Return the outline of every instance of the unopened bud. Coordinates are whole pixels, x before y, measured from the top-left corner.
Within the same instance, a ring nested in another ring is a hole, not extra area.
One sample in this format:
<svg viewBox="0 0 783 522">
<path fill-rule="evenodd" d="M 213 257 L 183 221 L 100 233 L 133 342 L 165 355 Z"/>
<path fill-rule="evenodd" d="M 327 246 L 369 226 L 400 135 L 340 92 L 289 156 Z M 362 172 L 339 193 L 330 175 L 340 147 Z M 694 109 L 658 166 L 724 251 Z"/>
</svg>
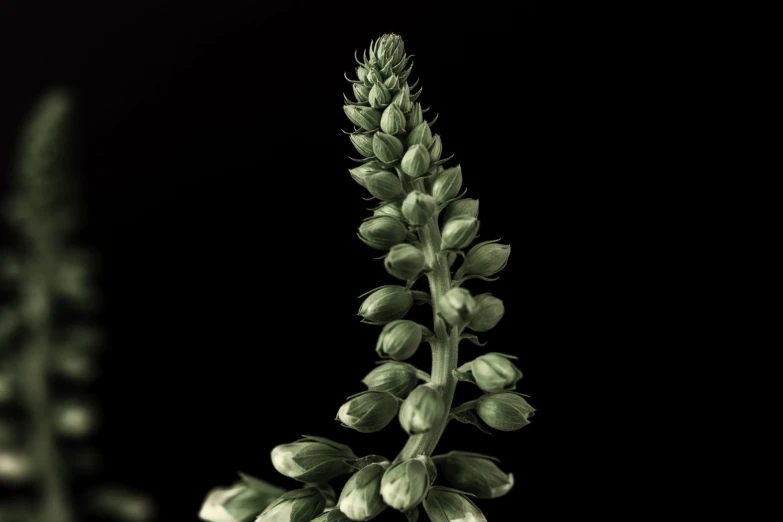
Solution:
<svg viewBox="0 0 783 522">
<path fill-rule="evenodd" d="M 398 244 L 403 243 L 407 236 L 407 228 L 400 220 L 387 215 L 381 215 L 377 216 L 373 216 L 363 221 L 359 228 L 359 238 L 370 247 L 380 250 L 387 250 Z"/>
<path fill-rule="evenodd" d="M 498 459 L 479 454 L 455 451 L 436 458 L 441 474 L 454 488 L 474 495 L 479 499 L 489 499 L 498 498 L 506 494 L 514 486 L 514 478 L 512 473 L 505 474 L 494 461 Z"/>
<path fill-rule="evenodd" d="M 423 506 L 430 522 L 487 522 L 487 519 L 480 509 L 470 500 L 465 496 L 455 491 L 437 487 L 431 489 L 427 497 L 423 502 Z"/>
<path fill-rule="evenodd" d="M 359 166 L 349 170 L 351 177 L 360 185 L 366 188 L 366 181 L 367 177 L 384 169 L 380 163 L 376 161 L 370 161 Z"/>
<path fill-rule="evenodd" d="M 401 166 L 404 173 L 413 178 L 417 178 L 424 174 L 429 169 L 430 163 L 430 155 L 426 147 L 420 144 L 409 147 L 402 159 Z"/>
<path fill-rule="evenodd" d="M 372 87 L 369 93 L 368 100 L 371 106 L 376 109 L 383 109 L 390 103 L 392 96 L 387 87 L 382 83 L 375 83 Z"/>
<path fill-rule="evenodd" d="M 463 249 L 468 247 L 475 239 L 479 231 L 480 223 L 478 219 L 474 218 L 457 217 L 451 219 L 443 226 L 442 235 L 442 243 L 441 248 L 452 249 Z"/>
<path fill-rule="evenodd" d="M 399 107 L 403 113 L 407 113 L 411 110 L 412 106 L 412 102 L 410 100 L 410 89 L 406 83 L 394 96 L 391 103 Z M 407 118 L 406 120 L 406 128 L 407 126 Z"/>
<path fill-rule="evenodd" d="M 365 391 L 351 397 L 338 410 L 337 419 L 346 427 L 352 428 L 362 433 L 370 433 L 380 431 L 391 422 L 398 413 L 399 405 L 398 399 L 390 393 L 377 391 Z"/>
<path fill-rule="evenodd" d="M 470 321 L 477 307 L 477 303 L 468 290 L 461 288 L 454 288 L 442 295 L 438 301 L 437 306 L 438 313 L 443 317 L 446 322 L 455 327 L 461 328 L 467 325 Z"/>
<path fill-rule="evenodd" d="M 273 465 L 278 472 L 288 477 L 304 482 L 318 482 L 330 480 L 342 474 L 349 472 L 351 468 L 344 460 L 357 458 L 348 446 L 324 438 L 314 437 L 305 437 L 293 443 L 279 445 L 272 450 L 271 457 Z"/>
<path fill-rule="evenodd" d="M 446 413 L 446 405 L 440 392 L 432 384 L 422 384 L 411 392 L 400 407 L 399 418 L 400 423 L 408 435 L 412 435 L 428 432 L 441 422 Z"/>
<path fill-rule="evenodd" d="M 522 428 L 530 423 L 529 418 L 534 415 L 535 409 L 526 402 L 522 395 L 514 392 L 503 392 L 493 394 L 485 395 L 479 399 L 476 411 L 479 417 L 489 426 L 500 431 L 514 431 Z"/>
<path fill-rule="evenodd" d="M 314 487 L 306 487 L 308 488 L 298 489 L 285 493 L 269 506 L 256 518 L 255 522 L 309 522 L 314 518 L 321 513 L 326 505 L 326 500 L 321 492 Z"/>
<path fill-rule="evenodd" d="M 310 522 L 351 522 L 351 519 L 346 516 L 339 508 L 334 508 L 320 515 Z"/>
<path fill-rule="evenodd" d="M 349 136 L 350 140 L 357 151 L 365 158 L 369 158 L 374 156 L 372 145 L 373 139 L 372 134 L 368 134 L 354 133 Z"/>
<path fill-rule="evenodd" d="M 77 402 L 68 402 L 59 406 L 55 410 L 55 426 L 59 434 L 71 437 L 82 437 L 94 431 L 96 427 L 97 421 L 94 411 L 89 405 Z"/>
<path fill-rule="evenodd" d="M 435 198 L 427 194 L 415 190 L 408 193 L 402 204 L 402 211 L 408 223 L 415 226 L 421 226 L 430 221 L 437 210 L 437 204 Z"/>
<path fill-rule="evenodd" d="M 406 130 L 411 131 L 417 126 L 424 121 L 422 109 L 421 104 L 417 102 L 418 103 L 414 103 L 411 111 L 407 118 Z"/>
<path fill-rule="evenodd" d="M 420 248 L 406 243 L 402 243 L 392 247 L 386 256 L 384 261 L 384 265 L 388 273 L 397 278 L 406 281 L 413 279 L 419 275 L 424 270 L 426 263 L 424 254 Z"/>
<path fill-rule="evenodd" d="M 377 131 L 373 138 L 373 151 L 376 157 L 381 161 L 388 164 L 394 162 L 402 157 L 403 151 L 403 145 L 399 138 L 385 132 Z"/>
<path fill-rule="evenodd" d="M 443 223 L 446 223 L 451 220 L 458 217 L 473 218 L 477 218 L 479 211 L 479 201 L 475 199 L 465 198 L 450 203 L 443 212 Z"/>
<path fill-rule="evenodd" d="M 385 471 L 389 466 L 388 462 L 370 464 L 355 473 L 346 483 L 342 490 L 338 503 L 339 510 L 347 515 L 349 519 L 356 521 L 364 521 L 372 519 L 385 510 L 386 506 L 383 501 L 380 491 L 382 478 Z"/>
<path fill-rule="evenodd" d="M 34 474 L 34 468 L 33 461 L 29 454 L 18 450 L 10 450 L 2 449 L 0 452 L 0 481 L 11 482 L 24 482 L 31 478 Z"/>
<path fill-rule="evenodd" d="M 461 165 L 456 166 L 445 170 L 437 174 L 434 178 L 432 184 L 432 194 L 437 202 L 442 203 L 451 199 L 457 196 L 462 186 L 463 180 Z"/>
<path fill-rule="evenodd" d="M 431 160 L 434 162 L 440 160 L 442 153 L 442 142 L 440 136 L 437 134 L 435 134 L 429 147 L 428 148 Z"/>
<path fill-rule="evenodd" d="M 379 71 L 372 68 L 367 71 L 366 79 L 369 83 L 374 84 L 383 82 L 383 78 Z"/>
<path fill-rule="evenodd" d="M 381 113 L 376 109 L 369 107 L 350 105 L 344 106 L 344 111 L 352 123 L 368 131 L 374 131 L 379 128 L 381 117 Z"/>
<path fill-rule="evenodd" d="M 361 306 L 358 315 L 362 316 L 363 320 L 367 322 L 385 324 L 400 319 L 405 316 L 413 305 L 413 297 L 410 291 L 403 286 L 395 285 L 386 285 L 374 291 L 366 297 Z"/>
<path fill-rule="evenodd" d="M 422 457 L 406 460 L 393 465 L 384 473 L 381 484 L 381 494 L 385 503 L 395 509 L 401 511 L 407 511 L 420 504 L 428 492 L 430 485 L 430 478 L 426 463 L 426 458 Z"/>
<path fill-rule="evenodd" d="M 374 369 L 361 381 L 367 386 L 369 390 L 386 392 L 400 398 L 404 398 L 417 386 L 418 378 L 415 368 L 408 364 L 397 362 L 385 362 Z"/>
<path fill-rule="evenodd" d="M 504 304 L 501 300 L 489 294 L 482 294 L 475 297 L 477 305 L 477 309 L 468 326 L 472 330 L 476 332 L 484 332 L 493 328 L 497 325 L 504 315 Z"/>
<path fill-rule="evenodd" d="M 394 199 L 401 195 L 402 191 L 402 184 L 399 178 L 395 173 L 388 171 L 379 171 L 367 176 L 364 180 L 366 189 L 375 197 L 380 200 L 389 200 Z"/>
<path fill-rule="evenodd" d="M 510 255 L 510 245 L 497 243 L 496 241 L 487 241 L 479 244 L 473 247 L 466 256 L 463 266 L 465 271 L 470 274 L 486 277 L 490 277 L 505 268 Z"/>
<path fill-rule="evenodd" d="M 371 87 L 362 83 L 353 83 L 353 92 L 357 102 L 362 103 L 369 101 L 369 95 L 371 91 Z"/>
<path fill-rule="evenodd" d="M 283 494 L 284 490 L 248 475 L 242 475 L 243 480 L 230 487 L 220 487 L 212 489 L 207 495 L 198 515 L 201 520 L 208 522 L 253 522 L 259 514 Z"/>
<path fill-rule="evenodd" d="M 406 143 L 409 148 L 413 145 L 420 144 L 426 147 L 430 146 L 432 142 L 432 133 L 428 123 L 423 121 L 412 130 L 411 130 L 406 139 Z"/>
<path fill-rule="evenodd" d="M 389 357 L 395 360 L 400 361 L 410 358 L 417 350 L 422 341 L 423 335 L 422 326 L 410 320 L 395 320 L 385 325 L 378 339 L 376 347 L 376 352 L 383 357 Z"/>
<path fill-rule="evenodd" d="M 381 130 L 386 133 L 393 135 L 397 135 L 405 133 L 406 119 L 400 108 L 394 104 L 390 104 L 383 112 L 380 123 Z"/>
<path fill-rule="evenodd" d="M 396 218 L 402 222 L 404 219 L 401 208 L 401 201 L 393 201 L 385 204 L 375 209 L 372 213 L 376 216 L 384 215 Z"/>
<path fill-rule="evenodd" d="M 493 353 L 489 353 L 476 358 L 471 364 L 471 372 L 479 388 L 486 392 L 495 393 L 513 389 L 518 381 L 522 378 L 522 372 L 510 361 L 509 357 L 502 354 Z"/>
<path fill-rule="evenodd" d="M 388 77 L 384 80 L 384 84 L 389 90 L 393 92 L 399 90 L 399 77 L 389 71 Z"/>
</svg>

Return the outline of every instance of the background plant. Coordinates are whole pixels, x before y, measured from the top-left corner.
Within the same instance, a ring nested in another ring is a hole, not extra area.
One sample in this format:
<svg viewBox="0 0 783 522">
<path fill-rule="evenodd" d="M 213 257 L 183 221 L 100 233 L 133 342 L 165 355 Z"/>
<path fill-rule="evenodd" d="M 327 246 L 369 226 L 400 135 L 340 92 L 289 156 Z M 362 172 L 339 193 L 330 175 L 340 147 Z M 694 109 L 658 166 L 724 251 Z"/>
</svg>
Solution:
<svg viewBox="0 0 783 522">
<path fill-rule="evenodd" d="M 356 456 L 348 446 L 312 435 L 273 449 L 272 465 L 282 474 L 302 482 L 304 487 L 276 496 L 275 486 L 246 475 L 232 487 L 212 490 L 202 507 L 201 518 L 214 522 L 244 520 L 273 521 L 371 520 L 389 507 L 417 520 L 420 505 L 432 521 L 481 520 L 485 518 L 472 499 L 498 498 L 513 487 L 513 475 L 501 470 L 494 457 L 467 452 L 432 455 L 449 421 L 456 420 L 486 430 L 514 431 L 527 425 L 534 410 L 515 389 L 522 374 L 513 361 L 516 356 L 490 352 L 458 366 L 458 346 L 463 339 L 483 347 L 476 334 L 492 329 L 504 315 L 503 301 L 489 293 L 474 296 L 462 285 L 473 278 L 492 282 L 508 261 L 511 247 L 493 239 L 474 244 L 479 232 L 478 201 L 464 198 L 461 165 L 446 168 L 441 138 L 430 129 L 437 118 L 427 121 L 415 83 L 408 84 L 412 64 L 399 35 L 388 34 L 373 42 L 361 58 L 352 85 L 354 99 L 345 98 L 345 114 L 355 127 L 348 135 L 359 156 L 350 175 L 379 203 L 359 226 L 358 237 L 373 249 L 384 251 L 384 267 L 400 284 L 381 286 L 364 294 L 359 313 L 363 322 L 382 327 L 375 349 L 382 360 L 362 381 L 368 389 L 348 398 L 336 415 L 343 425 L 364 433 L 380 431 L 396 418 L 410 439 L 393 460 L 379 455 Z M 406 362 L 425 341 L 432 348 L 432 364 L 429 374 Z M 458 380 L 474 384 L 483 393 L 478 398 L 456 406 L 452 405 Z M 433 307 L 431 327 L 405 319 L 415 304 Z M 346 474 L 352 474 L 338 496 L 328 482 Z M 458 259 L 462 261 L 455 273 L 452 268 Z"/>
</svg>

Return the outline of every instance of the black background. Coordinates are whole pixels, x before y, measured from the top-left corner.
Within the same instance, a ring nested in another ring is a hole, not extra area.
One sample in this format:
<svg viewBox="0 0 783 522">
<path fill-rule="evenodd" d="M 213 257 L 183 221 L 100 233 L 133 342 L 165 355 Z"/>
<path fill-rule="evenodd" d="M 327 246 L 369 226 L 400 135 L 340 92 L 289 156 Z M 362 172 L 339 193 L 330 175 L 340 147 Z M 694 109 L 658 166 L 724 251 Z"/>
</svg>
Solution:
<svg viewBox="0 0 783 522">
<path fill-rule="evenodd" d="M 134 2 L 123 7 L 78 1 L 67 6 L 6 1 L 2 8 L 5 70 L 0 157 L 4 171 L 11 172 L 15 132 L 44 90 L 61 84 L 72 89 L 79 103 L 79 155 L 86 196 L 86 238 L 103 259 L 98 283 L 106 301 L 100 317 L 109 339 L 102 376 L 96 386 L 104 405 L 104 428 L 96 441 L 107 458 L 107 476 L 150 493 L 159 504 L 161 520 L 193 520 L 208 489 L 233 482 L 239 469 L 291 489 L 297 483 L 277 476 L 268 458 L 272 446 L 312 433 L 352 444 L 357 453 L 395 455 L 406 439 L 395 423 L 379 434 L 362 435 L 339 426 L 334 417 L 344 398 L 363 389 L 359 381 L 373 366 L 378 328 L 358 323 L 359 294 L 393 280 L 354 232 L 370 205 L 347 171 L 355 152 L 341 129 L 351 128 L 342 110 L 342 95 L 351 89 L 342 72 L 354 77 L 353 53 L 387 31 L 402 35 L 423 89 L 420 101 L 440 116 L 433 128 L 463 170 L 468 196 L 481 200 L 482 240 L 500 238 L 514 247 L 510 261 L 498 283 L 468 282 L 473 293 L 491 291 L 506 303 L 506 319 L 484 336 L 486 349 L 464 344 L 462 362 L 488 350 L 517 355 L 525 376 L 518 387 L 538 410 L 531 425 L 518 432 L 488 435 L 452 422 L 440 447 L 496 454 L 516 477 L 516 487 L 503 499 L 478 502 L 490 520 L 510 520 L 510 513 L 524 513 L 539 519 L 605 502 L 602 494 L 584 501 L 602 472 L 596 433 L 602 396 L 586 376 L 587 361 L 621 345 L 634 315 L 623 305 L 633 287 L 623 282 L 639 251 L 617 247 L 630 238 L 631 227 L 614 221 L 624 203 L 611 197 L 618 179 L 590 159 L 593 127 L 582 118 L 580 101 L 591 80 L 566 60 L 550 60 L 555 43 L 543 30 L 533 3 L 509 3 L 505 7 L 436 2 L 421 3 L 357 2 L 318 6 L 235 1 L 215 3 Z M 426 349 L 411 361 L 428 370 Z"/>
</svg>

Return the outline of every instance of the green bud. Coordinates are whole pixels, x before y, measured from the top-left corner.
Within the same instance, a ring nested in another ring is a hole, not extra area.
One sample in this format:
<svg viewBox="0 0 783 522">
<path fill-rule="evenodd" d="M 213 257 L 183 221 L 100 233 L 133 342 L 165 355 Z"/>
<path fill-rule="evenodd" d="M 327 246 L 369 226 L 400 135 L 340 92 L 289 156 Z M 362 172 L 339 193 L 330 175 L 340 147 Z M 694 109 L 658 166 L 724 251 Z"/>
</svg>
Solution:
<svg viewBox="0 0 783 522">
<path fill-rule="evenodd" d="M 346 483 L 342 490 L 338 503 L 339 510 L 347 515 L 349 519 L 356 521 L 364 521 L 372 519 L 384 511 L 386 507 L 380 493 L 382 477 L 389 464 L 390 463 L 373 463 L 356 472 Z"/>
<path fill-rule="evenodd" d="M 380 124 L 381 117 L 381 113 L 376 109 L 369 107 L 350 105 L 344 106 L 344 111 L 353 124 L 368 131 L 373 131 L 377 130 Z"/>
<path fill-rule="evenodd" d="M 389 200 L 394 199 L 402 194 L 402 184 L 397 174 L 389 171 L 379 171 L 369 175 L 365 179 L 365 186 L 370 193 L 379 200 Z"/>
<path fill-rule="evenodd" d="M 320 515 L 316 518 L 310 522 L 349 522 L 352 520 L 347 517 L 344 513 L 337 508 L 334 508 Z"/>
<path fill-rule="evenodd" d="M 369 93 L 368 100 L 371 106 L 376 109 L 382 109 L 388 106 L 392 98 L 392 96 L 387 87 L 382 83 L 375 83 L 372 87 Z M 382 122 L 383 116 L 381 120 Z"/>
<path fill-rule="evenodd" d="M 401 166 L 404 173 L 413 178 L 417 178 L 424 174 L 429 169 L 430 163 L 430 156 L 426 148 L 420 144 L 409 147 L 402 159 Z"/>
<path fill-rule="evenodd" d="M 366 78 L 367 80 L 368 69 L 362 66 L 359 66 L 355 69 L 357 77 L 361 82 L 365 82 Z"/>
<path fill-rule="evenodd" d="M 366 81 L 372 84 L 383 83 L 383 78 L 379 71 L 371 68 L 367 71 Z"/>
<path fill-rule="evenodd" d="M 440 160 L 442 153 L 442 142 L 440 137 L 437 133 L 433 138 L 431 143 L 428 148 L 431 160 L 434 162 Z"/>
<path fill-rule="evenodd" d="M 387 285 L 381 287 L 370 294 L 364 301 L 359 310 L 359 315 L 362 316 L 364 321 L 375 323 L 389 323 L 393 321 L 398 320 L 405 316 L 413 305 L 413 297 L 409 290 L 402 286 L 394 285 Z"/>
<path fill-rule="evenodd" d="M 401 243 L 391 248 L 384 261 L 384 266 L 389 274 L 399 279 L 406 281 L 416 278 L 424 270 L 426 263 L 424 254 L 420 248 L 406 243 Z"/>
<path fill-rule="evenodd" d="M 308 487 L 291 491 L 284 494 L 276 501 L 265 509 L 255 520 L 255 522 L 309 522 L 323 511 L 326 505 L 326 500 L 321 492 L 317 489 L 313 487 Z"/>
<path fill-rule="evenodd" d="M 394 362 L 387 362 L 378 366 L 369 373 L 361 382 L 367 386 L 369 390 L 386 392 L 400 398 L 406 397 L 417 385 L 418 381 L 418 377 L 414 367 L 406 363 Z"/>
<path fill-rule="evenodd" d="M 494 353 L 489 353 L 476 358 L 470 365 L 470 370 L 477 384 L 483 391 L 493 393 L 513 389 L 518 381 L 522 378 L 522 372 L 511 362 L 509 357 L 502 354 Z"/>
<path fill-rule="evenodd" d="M 494 240 L 481 243 L 473 247 L 466 256 L 463 266 L 465 271 L 470 274 L 486 277 L 490 277 L 506 267 L 510 254 L 510 245 L 500 244 Z"/>
<path fill-rule="evenodd" d="M 375 209 L 372 213 L 376 216 L 390 216 L 402 221 L 400 222 L 404 221 L 404 217 L 402 213 L 400 201 L 394 201 L 385 204 Z"/>
<path fill-rule="evenodd" d="M 475 218 L 458 217 L 450 219 L 443 227 L 442 232 L 442 241 L 441 248 L 448 249 L 462 249 L 466 248 L 473 242 L 477 235 L 479 230 L 480 224 L 479 220 Z"/>
<path fill-rule="evenodd" d="M 410 358 L 417 350 L 422 341 L 423 335 L 422 326 L 410 320 L 395 320 L 385 325 L 378 339 L 376 347 L 376 352 L 382 357 L 389 357 L 395 360 L 400 361 Z"/>
<path fill-rule="evenodd" d="M 489 426 L 500 431 L 514 431 L 522 428 L 530 423 L 529 418 L 534 415 L 535 409 L 530 406 L 525 400 L 522 395 L 512 392 L 502 392 L 493 394 L 485 395 L 479 399 L 476 411 L 479 417 Z"/>
<path fill-rule="evenodd" d="M 395 509 L 401 511 L 407 511 L 420 504 L 428 492 L 430 485 L 430 478 L 426 463 L 427 458 L 423 456 L 400 462 L 391 466 L 384 474 L 381 483 L 381 494 L 385 503 Z"/>
<path fill-rule="evenodd" d="M 370 46 L 370 55 L 375 57 L 379 63 L 384 65 L 389 64 L 396 66 L 404 56 L 404 46 L 403 39 L 398 35 L 391 33 L 387 33 L 380 37 L 374 46 Z"/>
<path fill-rule="evenodd" d="M 434 177 L 432 185 L 432 194 L 438 203 L 442 203 L 451 199 L 458 195 L 463 183 L 463 178 L 460 165 L 445 170 L 439 173 Z"/>
<path fill-rule="evenodd" d="M 384 169 L 378 161 L 371 161 L 349 170 L 351 177 L 360 185 L 366 188 L 366 181 L 367 177 Z"/>
<path fill-rule="evenodd" d="M 397 105 L 391 103 L 383 112 L 380 123 L 381 130 L 386 133 L 393 135 L 398 135 L 405 132 L 406 119 L 402 111 Z"/>
<path fill-rule="evenodd" d="M 371 87 L 367 85 L 360 83 L 352 83 L 353 92 L 357 102 L 362 103 L 369 101 L 369 95 L 371 91 Z"/>
<path fill-rule="evenodd" d="M 406 83 L 393 97 L 391 103 L 394 105 L 398 106 L 403 113 L 408 113 L 412 108 L 412 103 L 410 100 L 410 89 Z M 407 117 L 406 119 L 406 129 L 407 127 Z"/>
<path fill-rule="evenodd" d="M 377 391 L 365 391 L 350 397 L 338 410 L 337 419 L 346 427 L 352 428 L 362 433 L 370 433 L 379 431 L 389 424 L 393 418 L 398 414 L 399 402 L 395 396 L 389 393 Z"/>
<path fill-rule="evenodd" d="M 514 478 L 512 473 L 505 474 L 496 464 L 497 459 L 478 454 L 465 452 L 454 451 L 436 458 L 442 476 L 456 489 L 472 494 L 479 499 L 491 499 L 498 498 L 508 493 L 514 484 Z"/>
<path fill-rule="evenodd" d="M 465 198 L 450 203 L 443 212 L 443 222 L 446 223 L 451 220 L 458 217 L 477 218 L 479 211 L 479 201 L 475 199 Z"/>
<path fill-rule="evenodd" d="M 437 311 L 447 323 L 458 328 L 466 326 L 470 321 L 477 307 L 477 303 L 468 290 L 461 288 L 454 288 L 442 295 L 438 301 L 437 306 Z"/>
<path fill-rule="evenodd" d="M 402 204 L 402 211 L 408 223 L 415 226 L 420 226 L 424 225 L 431 220 L 437 210 L 437 204 L 435 198 L 424 193 L 414 190 L 407 195 Z"/>
<path fill-rule="evenodd" d="M 410 114 L 408 114 L 407 119 L 406 126 L 406 130 L 410 132 L 416 127 L 424 121 L 421 105 L 419 102 L 413 104 Z"/>
<path fill-rule="evenodd" d="M 359 226 L 359 236 L 361 240 L 371 247 L 380 250 L 387 250 L 397 244 L 404 242 L 407 236 L 407 227 L 399 220 L 387 215 L 380 215 L 368 218 Z"/>
<path fill-rule="evenodd" d="M 487 522 L 486 518 L 479 508 L 470 500 L 466 497 L 458 492 L 436 487 L 431 489 L 423 503 L 424 508 L 429 518 L 430 522 Z"/>
<path fill-rule="evenodd" d="M 357 458 L 349 447 L 324 438 L 312 437 L 305 437 L 293 443 L 279 445 L 272 450 L 271 457 L 273 465 L 278 472 L 288 477 L 304 482 L 318 482 L 327 481 L 351 470 L 350 466 L 344 462 L 348 459 Z"/>
<path fill-rule="evenodd" d="M 373 140 L 373 149 L 374 153 L 379 160 L 385 163 L 393 163 L 401 157 L 403 152 L 403 146 L 400 139 L 384 132 L 379 131 L 375 133 Z"/>
<path fill-rule="evenodd" d="M 253 522 L 260 513 L 282 495 L 285 490 L 250 476 L 242 474 L 242 481 L 236 482 L 232 487 L 221 487 L 215 488 L 208 493 L 198 515 L 201 520 L 208 522 Z"/>
<path fill-rule="evenodd" d="M 399 418 L 400 423 L 408 435 L 424 433 L 431 430 L 441 422 L 446 413 L 446 405 L 439 390 L 431 384 L 422 384 L 411 392 L 400 407 Z"/>
<path fill-rule="evenodd" d="M 476 332 L 484 332 L 490 330 L 496 326 L 502 318 L 504 314 L 504 304 L 501 300 L 489 294 L 482 294 L 475 297 L 477 309 L 468 326 L 472 330 Z"/>
<path fill-rule="evenodd" d="M 428 123 L 424 121 L 411 130 L 406 139 L 406 143 L 409 148 L 413 145 L 420 144 L 426 147 L 430 146 L 432 142 L 432 133 Z"/>
<path fill-rule="evenodd" d="M 389 75 L 383 83 L 386 88 L 393 92 L 399 90 L 399 77 L 389 71 Z"/>
<path fill-rule="evenodd" d="M 358 152 L 364 157 L 368 158 L 374 156 L 374 153 L 372 147 L 373 138 L 372 134 L 360 134 L 356 133 L 350 135 L 350 139 L 353 145 Z"/>
</svg>

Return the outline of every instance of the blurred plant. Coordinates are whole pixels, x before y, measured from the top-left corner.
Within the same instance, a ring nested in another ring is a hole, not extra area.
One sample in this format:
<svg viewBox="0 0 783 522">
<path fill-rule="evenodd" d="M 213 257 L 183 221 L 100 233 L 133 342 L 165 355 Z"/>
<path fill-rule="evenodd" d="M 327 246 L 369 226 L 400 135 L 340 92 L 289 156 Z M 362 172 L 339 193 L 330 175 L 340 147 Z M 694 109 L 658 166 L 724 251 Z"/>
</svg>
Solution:
<svg viewBox="0 0 783 522">
<path fill-rule="evenodd" d="M 380 431 L 396 418 L 410 438 L 394 460 L 378 455 L 356 456 L 349 447 L 327 439 L 310 436 L 272 449 L 272 465 L 283 475 L 302 482 L 303 486 L 273 499 L 267 485 L 238 487 L 256 500 L 251 509 L 241 510 L 232 505 L 236 496 L 209 495 L 199 516 L 208 522 L 326 522 L 371 520 L 390 507 L 406 516 L 409 521 L 418 520 L 420 505 L 432 522 L 478 522 L 487 520 L 472 499 L 492 499 L 506 494 L 514 485 L 513 475 L 501 470 L 495 457 L 466 452 L 432 455 L 449 421 L 456 420 L 485 430 L 515 431 L 527 425 L 535 410 L 515 388 L 522 375 L 510 355 L 491 352 L 458 366 L 458 345 L 463 339 L 483 347 L 475 333 L 494 329 L 505 313 L 503 301 L 488 293 L 475 296 L 461 285 L 472 279 L 490 280 L 507 265 L 511 247 L 496 240 L 482 242 L 467 250 L 479 235 L 478 200 L 464 199 L 462 166 L 445 167 L 441 138 L 430 129 L 437 118 L 427 122 L 414 85 L 407 84 L 412 67 L 400 35 L 386 34 L 370 45 L 356 69 L 357 79 L 351 81 L 355 101 L 345 97 L 344 112 L 355 127 L 348 137 L 361 158 L 349 174 L 380 203 L 359 227 L 358 237 L 371 248 L 384 251 L 384 268 L 401 284 L 385 285 L 366 293 L 358 314 L 364 323 L 383 326 L 375 349 L 382 360 L 362 381 L 368 389 L 348 398 L 336 414 L 341 424 L 363 433 Z M 433 365 L 429 374 L 405 362 L 415 354 L 423 341 L 431 344 Z M 484 393 L 478 398 L 457 406 L 452 405 L 458 381 L 471 382 Z M 433 312 L 432 329 L 405 318 L 414 305 L 431 305 Z M 344 474 L 352 474 L 337 497 L 328 482 Z M 421 279 L 428 281 L 429 293 L 413 288 Z M 464 259 L 455 274 L 451 268 L 458 258 Z"/>
<path fill-rule="evenodd" d="M 79 193 L 74 175 L 73 137 L 74 101 L 66 91 L 57 89 L 44 94 L 22 131 L 9 199 L 3 208 L 13 238 L 0 249 L 3 305 L 0 309 L 0 478 L 16 493 L 13 504 L 0 504 L 0 519 L 4 522 L 76 522 L 97 516 L 114 520 L 145 521 L 153 517 L 153 505 L 146 496 L 116 486 L 106 487 L 99 484 L 100 453 L 90 444 L 99 422 L 98 413 L 90 395 L 90 383 L 97 375 L 97 358 L 101 345 L 101 330 L 89 319 L 99 307 L 99 297 L 90 279 L 96 263 L 88 251 L 77 246 L 80 221 L 78 209 Z M 85 490 L 79 484 L 96 483 Z"/>
</svg>

